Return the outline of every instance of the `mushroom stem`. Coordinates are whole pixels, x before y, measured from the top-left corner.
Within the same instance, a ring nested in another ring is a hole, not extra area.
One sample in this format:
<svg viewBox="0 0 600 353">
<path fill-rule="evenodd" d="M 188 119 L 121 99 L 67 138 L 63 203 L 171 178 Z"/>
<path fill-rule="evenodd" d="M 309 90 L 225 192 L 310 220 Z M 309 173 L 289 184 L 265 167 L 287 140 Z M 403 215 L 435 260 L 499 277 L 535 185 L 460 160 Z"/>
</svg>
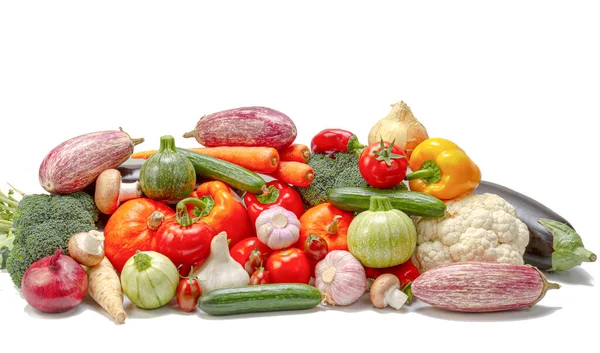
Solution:
<svg viewBox="0 0 600 353">
<path fill-rule="evenodd" d="M 91 230 L 84 234 L 81 238 L 81 245 L 83 250 L 88 253 L 94 255 L 98 255 L 102 253 L 102 249 L 101 245 L 104 240 L 104 235 L 100 232 L 95 230 Z"/>
<path fill-rule="evenodd" d="M 129 200 L 139 198 L 143 196 L 142 190 L 139 181 L 134 182 L 136 183 L 122 183 L 121 186 L 119 196 L 119 202 L 122 203 Z"/>
<path fill-rule="evenodd" d="M 385 292 L 384 296 L 384 300 L 386 304 L 392 307 L 398 311 L 406 302 L 408 297 L 405 293 L 398 289 L 394 287 L 392 287 Z"/>
</svg>

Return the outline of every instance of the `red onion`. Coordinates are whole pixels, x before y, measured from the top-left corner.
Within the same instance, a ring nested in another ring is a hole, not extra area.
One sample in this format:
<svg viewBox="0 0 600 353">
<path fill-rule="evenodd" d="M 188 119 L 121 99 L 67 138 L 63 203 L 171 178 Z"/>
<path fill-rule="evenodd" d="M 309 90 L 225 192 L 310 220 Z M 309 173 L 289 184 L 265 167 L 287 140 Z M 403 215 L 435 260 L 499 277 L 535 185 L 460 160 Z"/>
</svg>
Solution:
<svg viewBox="0 0 600 353">
<path fill-rule="evenodd" d="M 41 311 L 54 313 L 67 311 L 73 308 L 82 302 L 86 294 L 88 287 L 88 282 L 86 272 L 79 263 L 70 257 L 63 254 L 63 249 L 57 249 L 54 255 L 43 258 L 35 262 L 27 269 L 22 280 L 22 292 L 28 304 Z"/>
</svg>

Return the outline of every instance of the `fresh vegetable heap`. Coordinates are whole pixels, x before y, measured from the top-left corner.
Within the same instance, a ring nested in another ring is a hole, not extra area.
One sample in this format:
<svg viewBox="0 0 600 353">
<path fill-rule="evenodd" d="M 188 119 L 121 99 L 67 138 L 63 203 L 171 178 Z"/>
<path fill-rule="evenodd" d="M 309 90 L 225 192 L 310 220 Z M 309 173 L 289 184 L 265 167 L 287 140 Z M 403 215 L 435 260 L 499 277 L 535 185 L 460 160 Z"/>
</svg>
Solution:
<svg viewBox="0 0 600 353">
<path fill-rule="evenodd" d="M 39 182 L 48 194 L 25 195 L 14 189 L 0 195 L 0 261 L 29 305 L 43 312 L 64 312 L 77 306 L 89 294 L 118 324 L 126 321 L 123 293 L 139 309 L 156 309 L 175 301 L 183 312 L 200 310 L 210 315 L 229 315 L 254 312 L 309 309 L 319 305 L 348 306 L 367 296 L 375 308 L 400 310 L 415 298 L 440 309 L 467 312 L 485 312 L 517 309 L 534 305 L 550 290 L 560 286 L 549 282 L 541 271 L 566 271 L 585 262 L 595 262 L 596 255 L 584 248 L 582 239 L 567 221 L 540 203 L 505 187 L 482 180 L 480 168 L 458 144 L 443 138 L 431 138 L 405 102 L 399 102 L 369 131 L 368 145 L 361 144 L 357 135 L 344 129 L 325 129 L 314 136 L 309 146 L 295 143 L 297 128 L 287 115 L 267 107 L 243 107 L 205 115 L 185 137 L 192 137 L 203 146 L 177 147 L 173 135 L 162 136 L 159 150 L 133 152 L 144 139 L 134 139 L 120 129 L 79 135 L 56 146 L 40 163 Z"/>
</svg>

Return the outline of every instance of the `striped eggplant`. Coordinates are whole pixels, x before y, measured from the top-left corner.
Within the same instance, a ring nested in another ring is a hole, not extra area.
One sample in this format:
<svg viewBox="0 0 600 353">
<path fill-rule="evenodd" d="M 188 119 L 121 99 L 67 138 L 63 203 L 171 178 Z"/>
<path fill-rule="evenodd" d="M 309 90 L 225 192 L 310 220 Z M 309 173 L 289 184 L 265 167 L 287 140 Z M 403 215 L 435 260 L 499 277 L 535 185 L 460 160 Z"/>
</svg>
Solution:
<svg viewBox="0 0 600 353">
<path fill-rule="evenodd" d="M 197 123 L 195 129 L 182 136 L 186 138 L 194 137 L 200 144 L 207 147 L 230 146 L 262 146 L 274 148 L 278 150 L 293 144 L 297 134 L 296 126 L 288 116 L 274 109 L 263 107 L 254 106 L 252 107 L 244 107 L 227 110 L 203 116 Z"/>
<path fill-rule="evenodd" d="M 39 182 L 46 191 L 53 194 L 68 194 L 82 190 L 94 182 L 98 175 L 107 169 L 116 168 L 128 159 L 133 152 L 135 145 L 142 143 L 144 139 L 132 139 L 128 134 L 121 130 L 111 130 L 90 133 L 78 136 L 63 142 L 51 150 L 42 161 L 39 171 Z"/>
<path fill-rule="evenodd" d="M 482 181 L 473 193 L 480 194 L 489 193 L 498 195 L 510 203 L 516 209 L 516 217 L 526 224 L 529 230 L 530 238 L 523 257 L 525 263 L 535 266 L 541 270 L 554 271 L 564 271 L 580 265 L 584 262 L 594 262 L 598 258 L 595 254 L 585 248 L 581 238 L 570 223 L 564 218 L 539 202 L 527 196 L 506 187 L 487 181 Z"/>
<path fill-rule="evenodd" d="M 451 311 L 470 312 L 489 312 L 510 310 L 533 306 L 543 298 L 547 290 L 560 288 L 559 284 L 548 282 L 543 274 L 534 266 L 491 262 L 456 262 L 436 267 L 422 274 L 413 281 L 411 288 L 413 296 L 430 305 Z"/>
</svg>

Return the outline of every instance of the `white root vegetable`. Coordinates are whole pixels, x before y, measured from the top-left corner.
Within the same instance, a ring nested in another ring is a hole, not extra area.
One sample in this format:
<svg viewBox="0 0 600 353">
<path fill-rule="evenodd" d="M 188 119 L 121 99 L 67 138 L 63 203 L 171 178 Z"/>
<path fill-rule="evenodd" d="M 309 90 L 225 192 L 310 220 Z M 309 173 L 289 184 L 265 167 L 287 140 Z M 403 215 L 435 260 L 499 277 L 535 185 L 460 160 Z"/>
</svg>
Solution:
<svg viewBox="0 0 600 353">
<path fill-rule="evenodd" d="M 105 256 L 99 264 L 95 266 L 86 268 L 88 279 L 88 294 L 105 310 L 112 316 L 116 323 L 123 324 L 126 318 L 126 313 L 123 306 L 123 297 L 121 283 L 118 274 L 108 259 Z"/>
</svg>

